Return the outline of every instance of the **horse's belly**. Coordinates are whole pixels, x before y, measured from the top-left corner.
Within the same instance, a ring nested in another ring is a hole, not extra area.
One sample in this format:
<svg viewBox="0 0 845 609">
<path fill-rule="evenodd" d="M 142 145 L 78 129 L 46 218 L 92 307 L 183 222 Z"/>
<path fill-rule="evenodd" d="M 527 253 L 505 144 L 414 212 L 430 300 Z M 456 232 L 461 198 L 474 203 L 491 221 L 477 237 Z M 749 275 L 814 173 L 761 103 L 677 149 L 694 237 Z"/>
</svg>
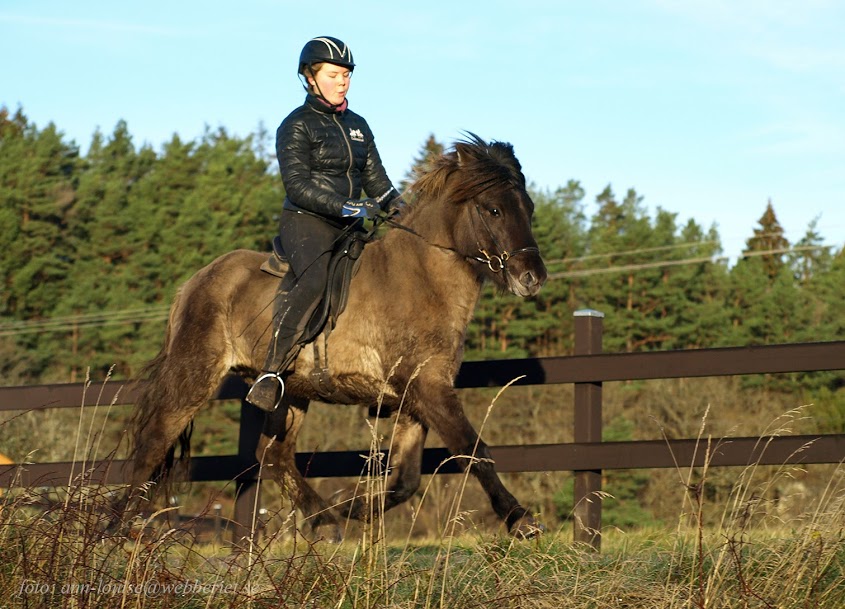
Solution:
<svg viewBox="0 0 845 609">
<path fill-rule="evenodd" d="M 396 397 L 389 382 L 390 368 L 386 374 L 379 352 L 373 348 L 357 345 L 351 347 L 339 341 L 335 342 L 329 339 L 328 358 L 326 354 L 324 337 L 320 336 L 316 342 L 316 351 L 313 343 L 304 346 L 296 361 L 294 373 L 288 381 L 289 387 L 299 389 L 298 393 L 317 392 L 317 386 L 334 392 L 339 396 L 348 396 L 350 403 L 373 403 L 383 396 Z M 315 350 L 319 359 L 315 362 Z"/>
</svg>

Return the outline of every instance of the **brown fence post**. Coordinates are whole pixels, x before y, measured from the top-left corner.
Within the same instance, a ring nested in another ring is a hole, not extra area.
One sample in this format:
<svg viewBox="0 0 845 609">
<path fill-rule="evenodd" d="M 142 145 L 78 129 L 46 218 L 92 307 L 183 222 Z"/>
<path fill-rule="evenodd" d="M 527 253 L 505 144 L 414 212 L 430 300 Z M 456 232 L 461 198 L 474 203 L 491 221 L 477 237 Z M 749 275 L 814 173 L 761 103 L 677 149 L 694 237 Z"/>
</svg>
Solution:
<svg viewBox="0 0 845 609">
<path fill-rule="evenodd" d="M 599 552 L 601 543 L 601 500 L 600 496 L 602 477 L 602 470 L 580 470 L 574 472 L 574 541 L 586 543 Z M 597 443 L 602 441 L 602 383 L 574 383 L 574 443 Z M 575 340 L 574 351 L 575 355 L 587 355 L 602 353 L 603 313 L 590 309 L 575 311 Z"/>
<path fill-rule="evenodd" d="M 242 399 L 239 432 L 238 455 L 241 466 L 241 471 L 236 480 L 236 492 L 233 533 L 233 541 L 237 546 L 243 538 L 257 539 L 258 511 L 260 504 L 258 478 L 259 466 L 255 455 L 264 422 L 264 412 Z"/>
</svg>

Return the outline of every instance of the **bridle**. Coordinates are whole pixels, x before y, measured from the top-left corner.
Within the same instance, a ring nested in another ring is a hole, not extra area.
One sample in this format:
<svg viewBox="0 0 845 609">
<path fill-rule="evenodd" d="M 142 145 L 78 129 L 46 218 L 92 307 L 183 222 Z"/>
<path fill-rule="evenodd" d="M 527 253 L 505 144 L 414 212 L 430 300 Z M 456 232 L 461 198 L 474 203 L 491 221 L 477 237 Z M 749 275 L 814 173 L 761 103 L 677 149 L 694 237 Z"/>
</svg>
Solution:
<svg viewBox="0 0 845 609">
<path fill-rule="evenodd" d="M 494 273 L 498 273 L 506 269 L 509 260 L 520 254 L 527 253 L 534 253 L 539 254 L 539 248 L 535 246 L 527 246 L 511 251 L 506 250 L 500 246 L 488 224 L 481 213 L 480 206 L 476 203 L 475 210 L 480 220 L 498 253 L 491 254 L 480 243 L 478 239 L 478 231 L 470 214 L 470 221 L 473 231 L 476 236 L 476 244 L 481 255 L 466 255 L 451 247 L 441 245 L 431 242 L 425 237 L 413 229 L 394 220 L 392 215 L 385 216 L 383 221 L 391 226 L 405 231 L 416 236 L 432 247 L 458 254 L 465 259 L 484 264 Z"/>
<path fill-rule="evenodd" d="M 523 253 L 535 253 L 539 255 L 539 248 L 535 246 L 529 246 L 520 248 L 510 252 L 502 248 L 498 243 L 492 231 L 480 210 L 480 206 L 476 202 L 475 209 L 477 214 L 481 222 L 488 234 L 494 246 L 501 253 L 492 255 L 487 252 L 480 244 L 476 237 L 476 244 L 480 253 L 485 257 L 483 259 L 475 257 L 476 260 L 486 263 L 492 272 L 497 273 L 505 269 L 509 259 Z M 477 234 L 474 222 L 470 214 L 470 222 L 473 227 L 473 232 Z"/>
</svg>

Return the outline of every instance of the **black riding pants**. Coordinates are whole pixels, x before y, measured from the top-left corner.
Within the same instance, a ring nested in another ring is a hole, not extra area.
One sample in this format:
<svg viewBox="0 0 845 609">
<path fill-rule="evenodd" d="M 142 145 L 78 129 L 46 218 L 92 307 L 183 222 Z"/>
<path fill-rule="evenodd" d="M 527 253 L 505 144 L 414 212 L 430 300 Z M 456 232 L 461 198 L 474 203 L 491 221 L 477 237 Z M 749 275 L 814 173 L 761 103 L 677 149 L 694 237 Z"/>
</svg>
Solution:
<svg viewBox="0 0 845 609">
<path fill-rule="evenodd" d="M 274 338 L 271 342 L 265 369 L 270 370 L 278 369 L 286 355 L 302 335 L 324 292 L 328 279 L 328 268 L 332 253 L 341 237 L 343 230 L 332 225 L 316 216 L 284 209 L 281 214 L 279 229 L 281 242 L 290 264 L 290 271 L 282 281 L 274 308 Z"/>
</svg>

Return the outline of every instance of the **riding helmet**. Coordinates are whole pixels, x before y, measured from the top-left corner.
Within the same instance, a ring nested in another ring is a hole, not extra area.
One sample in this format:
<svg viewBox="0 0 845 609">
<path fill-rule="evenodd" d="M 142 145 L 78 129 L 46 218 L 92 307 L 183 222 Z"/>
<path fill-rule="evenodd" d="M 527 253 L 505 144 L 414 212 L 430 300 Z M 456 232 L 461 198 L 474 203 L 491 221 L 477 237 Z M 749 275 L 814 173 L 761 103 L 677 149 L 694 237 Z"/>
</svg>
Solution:
<svg viewBox="0 0 845 609">
<path fill-rule="evenodd" d="M 326 36 L 316 37 L 306 43 L 301 52 L 299 60 L 299 74 L 304 74 L 304 69 L 307 65 L 310 68 L 313 64 L 325 62 L 347 68 L 351 71 L 355 66 L 351 50 L 347 45 L 337 38 Z"/>
</svg>

